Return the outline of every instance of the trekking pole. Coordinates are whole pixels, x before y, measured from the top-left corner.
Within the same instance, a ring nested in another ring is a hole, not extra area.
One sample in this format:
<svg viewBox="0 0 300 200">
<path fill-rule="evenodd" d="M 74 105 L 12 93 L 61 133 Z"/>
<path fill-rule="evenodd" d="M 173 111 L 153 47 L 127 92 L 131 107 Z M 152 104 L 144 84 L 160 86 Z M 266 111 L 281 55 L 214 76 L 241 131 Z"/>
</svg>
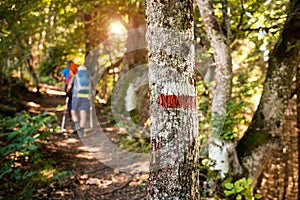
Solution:
<svg viewBox="0 0 300 200">
<path fill-rule="evenodd" d="M 91 99 L 90 106 L 90 128 L 93 128 L 93 119 L 92 106 L 92 101 Z"/>
<path fill-rule="evenodd" d="M 66 118 L 66 114 L 68 109 L 68 104 L 69 98 L 67 95 L 66 100 L 65 107 L 63 116 L 62 120 L 61 129 L 62 133 L 64 130 L 65 122 Z"/>
</svg>

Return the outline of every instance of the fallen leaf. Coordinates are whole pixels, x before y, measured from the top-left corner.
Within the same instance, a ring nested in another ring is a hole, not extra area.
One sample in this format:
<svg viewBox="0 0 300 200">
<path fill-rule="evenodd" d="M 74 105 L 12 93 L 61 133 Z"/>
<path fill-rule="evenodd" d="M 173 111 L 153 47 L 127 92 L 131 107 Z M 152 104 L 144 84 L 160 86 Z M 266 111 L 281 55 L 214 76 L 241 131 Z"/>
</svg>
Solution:
<svg viewBox="0 0 300 200">
<path fill-rule="evenodd" d="M 100 179 L 96 178 L 89 178 L 86 182 L 87 185 L 98 185 L 98 187 L 101 183 L 100 184 Z"/>
<path fill-rule="evenodd" d="M 88 174 L 83 174 L 85 175 L 81 175 L 79 178 L 82 180 L 85 180 L 89 178 Z"/>
</svg>

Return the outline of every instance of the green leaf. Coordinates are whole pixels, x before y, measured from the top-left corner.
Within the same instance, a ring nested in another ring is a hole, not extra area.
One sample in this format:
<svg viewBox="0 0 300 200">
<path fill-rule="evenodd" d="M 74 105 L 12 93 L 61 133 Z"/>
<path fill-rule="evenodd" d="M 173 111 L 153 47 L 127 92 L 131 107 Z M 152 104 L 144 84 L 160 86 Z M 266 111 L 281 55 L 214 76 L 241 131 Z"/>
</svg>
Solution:
<svg viewBox="0 0 300 200">
<path fill-rule="evenodd" d="M 239 193 L 236 197 L 236 200 L 242 200 L 242 197 Z"/>
<path fill-rule="evenodd" d="M 237 187 L 235 187 L 235 189 L 236 193 L 240 193 L 245 189 L 243 187 L 239 186 Z"/>
<path fill-rule="evenodd" d="M 247 181 L 247 185 L 251 185 L 253 181 L 251 178 L 248 178 Z"/>
<path fill-rule="evenodd" d="M 0 154 L 2 154 L 4 156 L 6 156 L 16 151 L 22 147 L 20 144 L 18 144 L 12 143 L 14 144 L 10 144 L 2 148 L 1 147 Z"/>
<path fill-rule="evenodd" d="M 0 179 L 1 179 L 7 174 L 12 172 L 12 168 L 10 167 L 4 167 L 0 169 L 1 174 L 0 175 Z"/>
<path fill-rule="evenodd" d="M 224 193 L 226 196 L 230 196 L 230 195 L 234 194 L 234 191 L 230 190 L 229 192 L 229 190 L 225 190 Z"/>
<path fill-rule="evenodd" d="M 230 190 L 233 189 L 233 184 L 231 183 L 227 183 L 224 185 L 226 189 Z"/>
<path fill-rule="evenodd" d="M 22 179 L 25 180 L 35 175 L 37 173 L 33 171 L 27 171 L 23 174 Z"/>
<path fill-rule="evenodd" d="M 261 199 L 262 197 L 262 195 L 257 193 L 254 195 L 255 200 L 256 199 Z"/>
<path fill-rule="evenodd" d="M 37 149 L 36 145 L 31 145 L 27 147 L 29 151 L 30 150 L 31 151 Z"/>
<path fill-rule="evenodd" d="M 20 134 L 19 132 L 15 131 L 8 134 L 8 139 L 11 140 L 13 139 Z"/>
</svg>

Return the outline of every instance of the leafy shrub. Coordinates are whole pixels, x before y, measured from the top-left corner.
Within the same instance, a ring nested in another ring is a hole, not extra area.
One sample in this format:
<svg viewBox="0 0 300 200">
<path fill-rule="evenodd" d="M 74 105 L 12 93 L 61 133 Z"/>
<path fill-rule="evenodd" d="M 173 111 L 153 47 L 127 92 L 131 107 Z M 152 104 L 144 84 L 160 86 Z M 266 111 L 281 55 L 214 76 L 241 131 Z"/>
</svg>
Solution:
<svg viewBox="0 0 300 200">
<path fill-rule="evenodd" d="M 232 97 L 227 104 L 226 118 L 224 122 L 221 120 L 222 131 L 220 137 L 224 140 L 234 140 L 240 133 L 239 125 L 247 126 L 249 120 L 246 116 L 252 115 L 253 109 L 253 96 L 258 93 L 259 89 L 259 81 L 246 82 L 246 81 L 242 83 L 244 84 L 238 83 L 233 84 L 232 93 Z M 199 82 L 197 84 L 197 88 L 199 111 L 199 126 L 200 132 L 208 134 L 210 131 L 211 126 L 215 123 L 218 123 L 218 120 L 214 121 L 211 120 L 211 112 L 212 96 L 209 94 L 212 87 L 212 83 Z"/>
<path fill-rule="evenodd" d="M 230 179 L 225 180 L 222 184 L 223 187 L 222 188 L 225 195 L 230 199 L 242 200 L 243 199 L 248 200 L 252 200 L 253 198 L 257 199 L 261 199 L 259 198 L 263 197 L 259 194 L 254 194 L 253 196 L 253 190 L 251 186 L 252 182 L 252 179 L 243 177 L 244 178 L 239 179 L 234 182 L 231 182 Z"/>
<path fill-rule="evenodd" d="M 40 178 L 39 172 L 48 166 L 51 161 L 44 160 L 44 156 L 42 146 L 43 141 L 48 140 L 50 135 L 55 131 L 56 127 L 51 124 L 58 119 L 56 116 L 52 116 L 45 112 L 42 114 L 31 116 L 27 112 L 23 112 L 15 118 L 7 117 L 3 119 L 0 119 L 0 164 L 0 199 L 9 197 L 6 196 L 21 196 L 24 198 L 29 198 L 35 190 L 34 185 L 40 182 Z"/>
<path fill-rule="evenodd" d="M 252 108 L 253 104 L 253 100 L 252 98 L 257 91 L 258 91 L 259 83 L 258 81 L 254 81 L 252 82 L 246 82 L 242 84 L 244 85 L 238 84 L 233 84 L 233 99 L 229 100 L 228 105 L 225 122 L 224 121 L 224 126 L 221 134 L 221 138 L 225 140 L 232 140 L 236 138 L 240 133 L 239 129 L 239 125 L 246 125 L 249 123 L 249 119 L 246 118 L 246 115 L 250 115 L 253 111 Z"/>
<path fill-rule="evenodd" d="M 230 176 L 225 179 L 221 179 L 218 170 L 212 170 L 211 168 L 214 164 L 212 161 L 206 158 L 203 158 L 200 164 L 200 169 L 201 175 L 200 173 L 201 191 L 201 197 L 212 197 L 219 200 L 248 200 L 261 199 L 263 195 L 259 194 L 253 194 L 253 189 L 251 185 L 253 180 L 250 178 L 243 177 L 237 180 L 233 180 Z"/>
</svg>

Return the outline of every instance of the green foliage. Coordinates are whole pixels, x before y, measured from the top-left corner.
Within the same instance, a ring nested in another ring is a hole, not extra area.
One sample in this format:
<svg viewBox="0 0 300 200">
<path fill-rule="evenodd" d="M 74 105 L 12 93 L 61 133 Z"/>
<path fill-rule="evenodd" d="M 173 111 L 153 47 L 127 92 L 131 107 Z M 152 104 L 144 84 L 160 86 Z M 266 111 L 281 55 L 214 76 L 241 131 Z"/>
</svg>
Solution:
<svg viewBox="0 0 300 200">
<path fill-rule="evenodd" d="M 41 184 L 40 171 L 51 165 L 51 160 L 45 160 L 45 156 L 42 149 L 43 142 L 48 140 L 50 135 L 55 132 L 56 127 L 52 125 L 57 119 L 57 117 L 50 115 L 46 112 L 35 116 L 30 116 L 27 112 L 23 112 L 18 116 L 13 118 L 9 117 L 0 120 L 0 131 L 1 129 L 0 138 L 0 181 L 0 197 L 15 196 L 22 196 L 27 198 L 31 196 L 35 190 L 34 184 Z"/>
<path fill-rule="evenodd" d="M 221 135 L 221 138 L 225 140 L 232 140 L 236 138 L 240 133 L 239 128 L 240 125 L 246 125 L 249 123 L 249 119 L 246 118 L 246 115 L 251 113 L 252 111 L 251 106 L 253 106 L 253 103 L 251 97 L 257 92 L 259 85 L 257 81 L 252 81 L 254 82 L 246 82 L 243 84 L 238 83 L 233 85 L 233 99 L 232 99 L 228 102 L 228 106 L 226 115 L 226 119 L 224 125 Z"/>
<path fill-rule="evenodd" d="M 233 140 L 240 134 L 240 126 L 246 126 L 249 122 L 249 118 L 247 118 L 253 111 L 253 101 L 254 95 L 258 95 L 260 85 L 258 81 L 241 81 L 237 80 L 233 85 L 232 99 L 228 103 L 226 115 L 221 135 L 222 140 Z M 209 133 L 209 129 L 211 125 L 211 109 L 212 99 L 209 93 L 210 93 L 211 83 L 199 82 L 201 83 L 197 83 L 197 88 L 199 111 L 199 126 L 200 132 L 205 133 Z M 201 138 L 204 140 L 206 138 Z"/>
<path fill-rule="evenodd" d="M 123 133 L 118 135 L 120 141 L 119 144 L 120 147 L 130 151 L 141 153 L 146 153 L 150 151 L 150 143 L 149 138 L 145 137 L 144 137 L 142 133 L 137 133 L 133 135 L 128 133 Z"/>
<path fill-rule="evenodd" d="M 53 72 L 53 66 L 57 65 L 60 66 L 67 60 L 66 56 L 74 57 L 81 54 L 77 51 L 84 45 L 83 29 L 84 25 L 81 17 L 78 13 L 78 6 L 88 3 L 73 1 L 75 2 L 56 0 L 58 1 L 37 1 L 33 0 L 17 1 L 4 0 L 0 5 L 1 18 L 0 51 L 0 75 L 5 74 L 9 77 L 18 75 L 19 78 L 24 79 L 25 76 L 28 76 L 25 66 L 31 63 L 35 70 L 39 71 L 42 77 L 47 76 Z"/>
<path fill-rule="evenodd" d="M 39 80 L 40 82 L 45 83 L 52 85 L 56 85 L 57 84 L 57 80 L 54 78 L 52 77 L 54 76 L 42 76 L 44 77 L 40 77 Z"/>
<path fill-rule="evenodd" d="M 200 164 L 200 171 L 201 173 L 200 180 L 202 184 L 201 187 L 201 197 L 214 197 L 214 199 L 229 200 L 227 199 L 234 200 L 250 200 L 263 198 L 261 194 L 253 194 L 253 189 L 251 185 L 253 180 L 250 178 L 243 177 L 237 180 L 233 180 L 230 176 L 223 180 L 222 180 L 220 176 L 218 171 L 210 169 L 215 164 L 211 160 L 204 158 Z"/>
<path fill-rule="evenodd" d="M 43 77 L 47 76 L 51 76 L 54 72 L 55 74 L 55 65 L 59 62 L 57 62 L 54 60 L 47 59 L 43 61 L 40 66 L 38 70 L 39 74 L 39 76 Z M 59 55 L 58 58 L 62 56 L 60 55 Z"/>
<path fill-rule="evenodd" d="M 223 187 L 222 188 L 225 195 L 230 199 L 243 200 L 241 199 L 248 200 L 252 200 L 254 196 L 255 199 L 260 199 L 262 196 L 259 194 L 255 194 L 253 197 L 253 190 L 251 186 L 252 182 L 252 179 L 243 177 L 243 178 L 236 180 L 238 181 L 232 182 L 231 183 L 230 179 L 225 180 L 222 184 Z"/>
<path fill-rule="evenodd" d="M 211 197 L 220 190 L 220 181 L 221 179 L 220 174 L 219 172 L 215 170 L 211 170 L 211 167 L 215 164 L 210 159 L 206 158 L 202 158 L 201 162 L 199 164 L 200 170 L 201 196 L 204 197 Z"/>
</svg>

